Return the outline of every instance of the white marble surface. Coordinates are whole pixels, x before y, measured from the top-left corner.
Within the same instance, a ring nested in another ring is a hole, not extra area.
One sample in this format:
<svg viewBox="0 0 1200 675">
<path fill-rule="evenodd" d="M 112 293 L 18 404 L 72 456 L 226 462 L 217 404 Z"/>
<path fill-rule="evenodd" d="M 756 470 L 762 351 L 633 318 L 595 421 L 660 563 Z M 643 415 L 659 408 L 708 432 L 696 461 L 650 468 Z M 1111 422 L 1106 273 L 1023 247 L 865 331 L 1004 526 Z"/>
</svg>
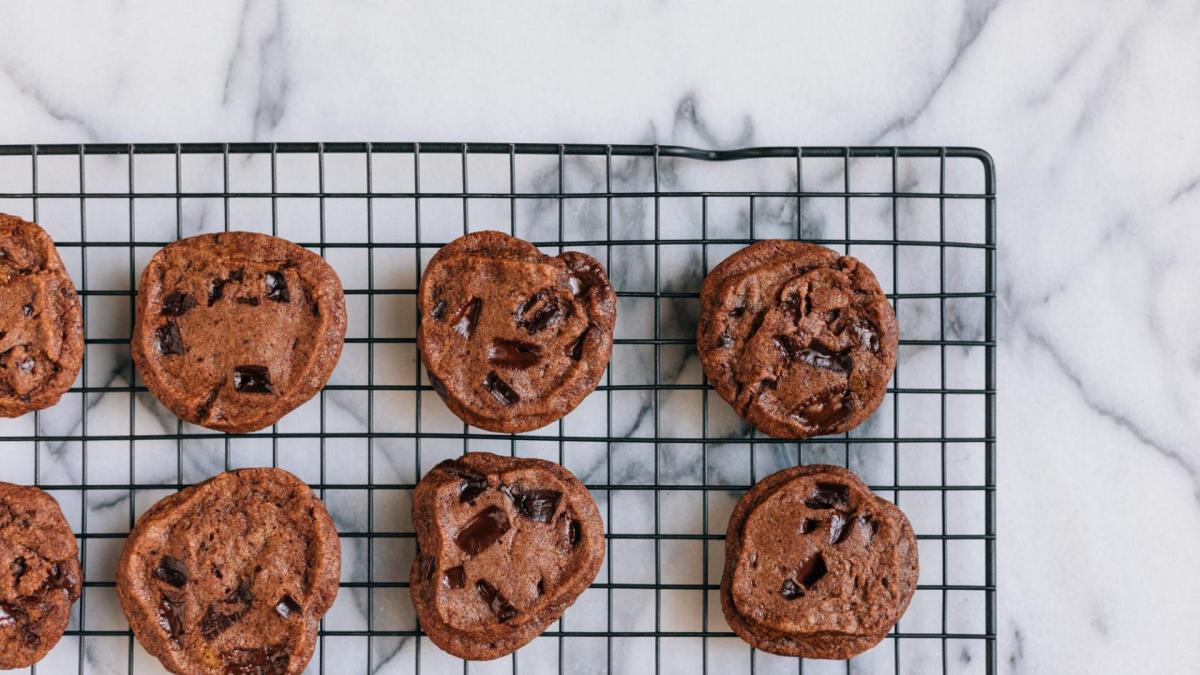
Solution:
<svg viewBox="0 0 1200 675">
<path fill-rule="evenodd" d="M 115 0 L 95 3 L 32 3 L 0 9 L 0 143 L 289 140 L 439 140 L 666 143 L 725 148 L 750 145 L 975 145 L 994 154 L 999 180 L 998 666 L 1001 672 L 1196 672 L 1200 656 L 1200 453 L 1194 440 L 1200 428 L 1200 314 L 1192 297 L 1200 282 L 1200 127 L 1194 118 L 1200 99 L 1200 2 L 1043 3 L 1029 0 L 806 7 L 743 4 L 730 13 L 710 3 L 353 3 L 167 3 Z M 180 468 L 171 442 L 138 441 L 135 464 L 138 484 L 198 480 L 229 465 L 270 463 L 270 440 L 188 441 Z M 410 443 L 392 439 L 345 439 L 327 444 L 326 483 L 363 483 L 369 451 L 375 482 L 411 483 L 418 473 Z M 118 393 L 88 396 L 88 434 L 155 434 L 175 424 L 151 399 Z M 160 493 L 90 490 L 85 509 L 76 492 L 59 493 L 77 528 L 118 533 Z M 564 460 L 589 483 L 654 481 L 648 445 L 620 444 L 606 467 L 604 447 L 571 446 Z M 362 490 L 326 494 L 342 530 L 394 530 L 407 529 L 407 496 L 381 489 L 370 512 Z M 81 444 L 46 442 L 39 449 L 41 483 L 76 484 L 85 479 Z M 130 480 L 129 444 L 88 442 L 87 484 L 123 484 Z M 654 519 L 645 490 L 600 495 L 613 531 L 636 533 Z M 129 248 L 88 251 L 88 288 L 129 289 Z M 613 584 L 653 582 L 653 551 L 636 538 L 614 544 Z M 614 629 L 654 631 L 654 596 L 616 589 L 612 603 Z M 90 636 L 82 651 L 88 673 L 127 672 L 128 639 Z M 700 532 L 703 507 L 687 492 L 667 494 L 660 515 L 662 531 Z M 741 485 L 750 479 L 745 445 L 710 449 L 708 482 Z M 119 345 L 91 351 L 88 384 L 127 385 L 131 370 Z M 698 631 L 702 600 L 683 592 L 662 596 L 662 630 Z M 327 392 L 327 430 L 366 431 L 360 394 Z M 378 592 L 372 605 L 377 630 L 412 629 L 405 588 Z M 662 447 L 659 481 L 701 482 L 694 445 Z M 128 302 L 122 298 L 90 307 L 89 337 L 121 337 L 128 328 Z M 83 610 L 88 631 L 125 629 L 110 588 L 94 587 Z M 330 638 L 325 643 L 327 673 L 368 670 L 361 638 Z M 604 631 L 608 594 L 592 591 L 566 615 L 568 631 Z M 410 347 L 376 352 L 376 383 L 411 382 L 416 368 Z M 408 672 L 416 658 L 413 640 L 383 638 L 372 651 L 379 672 Z M 42 434 L 79 434 L 83 402 L 75 394 L 37 420 Z M 78 204 L 42 200 L 40 219 L 61 240 L 78 239 Z M 367 598 L 347 588 L 326 623 L 331 631 L 366 627 Z M 703 575 L 699 543 L 685 540 L 671 549 L 666 574 L 690 584 Z M 89 206 L 89 239 L 128 239 L 128 222 L 117 207 Z M 652 668 L 653 640 L 614 641 L 613 672 Z M 411 541 L 376 541 L 376 580 L 400 579 Z M 563 651 L 566 666 L 585 673 L 607 664 L 603 640 L 578 639 Z M 279 463 L 320 482 L 319 442 L 281 446 Z M 713 672 L 743 671 L 749 654 L 735 639 L 714 638 L 707 646 Z M 663 639 L 662 670 L 695 671 L 699 639 Z M 32 481 L 33 444 L 6 443 L 0 479 Z M 175 236 L 170 204 L 139 211 L 137 237 L 164 240 Z M 88 578 L 109 580 L 120 540 L 89 539 Z M 517 660 L 522 671 L 555 670 L 558 641 L 538 640 Z M 904 673 L 940 670 L 941 644 L 901 649 Z M 88 167 L 89 190 L 121 190 L 128 177 L 115 162 Z M 222 227 L 220 207 L 185 204 L 184 233 Z M 941 605 L 917 600 L 901 630 L 938 631 Z M 411 332 L 411 308 L 385 300 L 377 331 Z M 950 670 L 981 673 L 982 650 L 950 641 Z M 890 451 L 848 458 L 856 470 L 891 481 Z M 80 647 L 69 636 L 39 672 L 75 671 Z M 349 539 L 345 548 L 347 581 L 365 581 L 367 544 Z M 380 286 L 411 287 L 415 260 L 378 268 Z M 71 169 L 46 160 L 41 191 L 71 191 Z M 421 429 L 460 430 L 432 397 L 426 397 Z M 365 378 L 364 352 L 348 348 L 334 383 Z M 947 529 L 977 527 L 977 504 L 948 504 Z M 713 491 L 707 509 L 718 533 L 737 492 Z M 636 383 L 643 355 L 630 353 L 614 365 L 612 381 Z M 286 214 L 291 237 L 311 240 L 311 209 Z M 459 667 L 426 643 L 419 652 L 423 672 Z M 421 465 L 462 449 L 460 441 L 425 441 Z M 350 287 L 367 287 L 361 260 L 334 260 Z M 890 672 L 894 655 L 888 650 L 855 664 L 855 671 Z M 280 430 L 314 431 L 317 408 L 290 415 Z M 948 611 L 969 633 L 983 630 L 969 601 Z M 638 265 L 623 259 L 613 276 L 627 289 L 642 283 Z M 646 311 L 624 303 L 622 331 L 646 330 Z M 347 237 L 361 236 L 361 213 L 330 213 Z M 694 359 L 673 355 L 677 382 L 699 381 Z M 261 226 L 263 211 L 251 204 L 232 215 L 235 226 Z M 616 415 L 614 433 L 650 434 L 634 415 Z M 758 475 L 787 456 L 761 444 L 756 455 Z M 169 165 L 137 167 L 137 180 L 174 179 Z M 410 392 L 375 399 L 383 409 L 412 410 Z M 665 277 L 692 285 L 697 265 L 685 259 Z M 606 432 L 583 413 L 565 423 L 583 435 Z M 659 431 L 687 434 L 696 417 L 680 413 Z M 210 185 L 218 164 L 184 170 L 198 186 Z M 32 434 L 32 417 L 2 424 L 5 437 Z M 758 672 L 795 669 L 794 663 L 759 657 Z M 19 185 L 22 170 L 0 164 L 0 185 Z M 366 335 L 363 306 L 352 303 L 353 335 Z M 810 455 L 846 461 L 843 446 L 829 444 Z M 979 327 L 963 309 L 955 328 L 977 338 Z M 154 661 L 135 648 L 135 672 L 156 672 Z M 924 558 L 924 575 L 942 575 L 936 549 Z M 939 505 L 901 502 L 919 521 Z M 633 208 L 618 220 L 635 232 L 643 212 Z M 523 440 L 514 451 L 536 453 L 558 448 Z M 905 456 L 918 484 L 928 461 Z M 511 660 L 470 669 L 509 672 Z M 381 421 L 403 430 L 412 413 Z M 725 630 L 711 602 L 709 629 Z M 535 233 L 543 215 L 519 216 Z M 290 167 L 297 181 L 311 180 L 306 167 Z M 248 162 L 232 167 L 251 176 L 261 169 Z M 356 175 L 353 167 L 334 167 L 329 176 Z M 433 210 L 428 224 L 454 214 Z M 918 352 L 908 372 L 922 373 Z"/>
</svg>

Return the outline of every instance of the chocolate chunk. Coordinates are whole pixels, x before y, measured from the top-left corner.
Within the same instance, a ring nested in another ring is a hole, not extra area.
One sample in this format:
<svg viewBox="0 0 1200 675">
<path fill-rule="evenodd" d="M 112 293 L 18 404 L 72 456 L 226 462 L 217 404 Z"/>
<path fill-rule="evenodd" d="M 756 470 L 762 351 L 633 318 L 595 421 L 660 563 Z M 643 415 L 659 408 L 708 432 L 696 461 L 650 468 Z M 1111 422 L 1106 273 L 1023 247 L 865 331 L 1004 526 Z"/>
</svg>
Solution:
<svg viewBox="0 0 1200 675">
<path fill-rule="evenodd" d="M 285 645 L 275 645 L 270 647 L 258 648 L 245 648 L 237 647 L 222 653 L 221 659 L 225 675 L 285 675 L 288 671 L 291 658 L 289 648 Z"/>
<path fill-rule="evenodd" d="M 188 582 L 188 575 L 185 565 L 177 559 L 168 555 L 164 555 L 161 559 L 159 565 L 154 572 L 154 576 L 159 580 L 176 588 L 181 588 Z"/>
<path fill-rule="evenodd" d="M 197 304 L 195 300 L 188 294 L 179 291 L 175 291 L 170 294 L 163 300 L 162 304 L 161 313 L 166 316 L 176 317 L 181 316 Z"/>
<path fill-rule="evenodd" d="M 849 488 L 845 484 L 825 482 L 818 482 L 809 498 L 805 500 L 805 505 L 812 509 L 827 509 L 834 508 L 844 511 L 849 509 Z"/>
<path fill-rule="evenodd" d="M 541 348 L 535 344 L 501 338 L 495 338 L 489 348 L 488 357 L 488 362 L 499 367 L 517 370 L 524 370 L 538 364 L 541 359 Z"/>
<path fill-rule="evenodd" d="M 17 622 L 12 615 L 10 606 L 4 603 L 0 603 L 0 628 L 5 628 L 13 625 Z"/>
<path fill-rule="evenodd" d="M 875 523 L 873 519 L 870 515 L 859 515 L 856 521 L 858 528 L 862 535 L 866 544 L 870 545 L 873 539 L 876 529 Z"/>
<path fill-rule="evenodd" d="M 459 498 L 461 502 L 473 503 L 473 500 L 487 489 L 487 481 L 485 477 L 481 476 L 464 478 L 460 486 Z"/>
<path fill-rule="evenodd" d="M 52 568 L 50 575 L 44 583 L 44 588 L 51 590 L 67 590 L 69 597 L 73 600 L 79 597 L 82 589 L 80 579 L 72 571 L 71 566 L 55 564 Z"/>
<path fill-rule="evenodd" d="M 486 476 L 472 470 L 460 461 L 451 459 L 442 461 L 435 469 L 441 468 L 454 474 L 462 479 L 459 488 L 459 502 L 471 502 L 488 487 Z"/>
<path fill-rule="evenodd" d="M 247 297 L 240 297 L 236 298 L 236 303 L 252 306 L 260 306 L 260 299 L 255 296 L 249 296 Z"/>
<path fill-rule="evenodd" d="M 518 611 L 495 587 L 485 580 L 478 580 L 476 584 L 476 589 L 479 596 L 485 603 L 500 623 L 505 623 L 517 615 Z"/>
<path fill-rule="evenodd" d="M 799 523 L 798 528 L 798 532 L 801 534 L 805 534 L 813 531 L 818 527 L 819 523 L 817 520 L 810 518 L 802 518 Z"/>
<path fill-rule="evenodd" d="M 798 583 L 806 589 L 810 590 L 827 572 L 826 564 L 821 553 L 817 552 L 807 559 L 800 567 L 797 573 Z"/>
<path fill-rule="evenodd" d="M 18 363 L 18 369 L 23 373 L 27 374 L 32 373 L 36 364 L 36 360 L 31 357 L 27 357 L 19 362 Z"/>
<path fill-rule="evenodd" d="M 728 330 L 723 330 L 719 335 L 715 345 L 719 348 L 727 348 L 733 345 L 734 341 L 733 337 Z"/>
<path fill-rule="evenodd" d="M 841 358 L 836 355 L 826 353 L 818 349 L 812 348 L 800 350 L 796 357 L 801 361 L 813 367 L 840 372 L 847 372 L 846 362 Z"/>
<path fill-rule="evenodd" d="M 568 285 L 576 298 L 586 298 L 594 287 L 604 287 L 609 285 L 607 276 L 597 261 L 580 257 L 570 257 L 568 264 L 573 273 L 568 278 Z"/>
<path fill-rule="evenodd" d="M 240 282 L 244 279 L 244 275 L 245 271 L 244 268 L 238 268 L 230 272 L 228 276 L 228 281 L 235 281 Z"/>
<path fill-rule="evenodd" d="M 539 578 L 536 588 L 537 596 L 539 597 L 545 594 L 545 582 L 544 578 Z"/>
<path fill-rule="evenodd" d="M 804 401 L 791 413 L 791 417 L 804 428 L 813 431 L 829 428 L 833 426 L 849 415 L 852 411 L 849 392 L 844 392 L 840 395 L 830 393 L 814 396 Z"/>
<path fill-rule="evenodd" d="M 223 292 L 224 286 L 227 282 L 222 279 L 213 279 L 210 283 L 207 301 L 207 306 L 211 307 L 219 300 L 223 297 Z"/>
<path fill-rule="evenodd" d="M 570 548 L 575 549 L 582 541 L 582 528 L 578 521 L 566 516 L 567 526 L 566 530 L 567 536 L 567 542 Z"/>
<path fill-rule="evenodd" d="M 474 333 L 478 320 L 482 305 L 482 299 L 478 298 L 472 298 L 469 302 L 460 309 L 453 323 L 453 329 L 457 334 L 466 339 L 470 339 Z"/>
<path fill-rule="evenodd" d="M 495 506 L 489 506 L 475 516 L 459 532 L 455 539 L 456 545 L 469 556 L 478 555 L 497 541 L 512 527 L 504 510 Z"/>
<path fill-rule="evenodd" d="M 233 377 L 234 386 L 236 391 L 244 393 L 259 393 L 268 394 L 273 393 L 268 368 L 264 366 L 251 365 L 235 366 Z"/>
<path fill-rule="evenodd" d="M 33 311 L 33 306 L 30 304 L 24 304 L 22 307 L 22 313 L 24 317 L 28 317 L 32 315 Z"/>
<path fill-rule="evenodd" d="M 430 316 L 435 319 L 440 319 L 442 316 L 446 307 L 447 302 L 446 304 L 445 300 L 438 300 L 434 307 L 430 310 Z"/>
<path fill-rule="evenodd" d="M 243 617 L 250 611 L 253 600 L 248 580 L 243 580 L 226 598 L 220 601 L 220 605 L 229 610 L 220 610 L 214 605 L 209 606 L 200 622 L 200 630 L 205 639 L 211 641 Z"/>
<path fill-rule="evenodd" d="M 517 403 L 520 399 L 519 395 L 503 380 L 494 372 L 490 372 L 485 379 L 483 383 L 484 388 L 488 390 L 496 401 L 505 406 L 509 406 Z"/>
<path fill-rule="evenodd" d="M 428 580 L 432 577 L 433 572 L 436 567 L 436 558 L 422 553 L 419 558 L 420 574 L 423 579 Z"/>
<path fill-rule="evenodd" d="M 460 565 L 446 570 L 443 575 L 442 583 L 444 588 L 451 589 L 460 589 L 464 587 L 466 578 L 464 566 Z"/>
<path fill-rule="evenodd" d="M 564 313 L 560 299 L 551 289 L 542 289 L 531 296 L 517 308 L 517 326 L 524 328 L 529 334 L 534 334 L 558 324 L 564 317 Z"/>
<path fill-rule="evenodd" d="M 270 300 L 282 303 L 286 303 L 290 301 L 290 296 L 285 276 L 282 271 L 272 271 L 265 274 L 264 279 L 266 290 L 266 297 Z"/>
<path fill-rule="evenodd" d="M 832 514 L 830 521 L 829 538 L 829 544 L 837 544 L 844 540 L 851 530 L 853 529 L 848 518 L 842 514 L 836 512 Z"/>
<path fill-rule="evenodd" d="M 158 349 L 161 355 L 180 355 L 184 354 L 186 350 L 178 327 L 174 321 L 168 321 L 168 323 L 156 330 L 156 336 Z"/>
<path fill-rule="evenodd" d="M 277 614 L 282 618 L 287 619 L 296 614 L 301 613 L 302 608 L 298 602 L 288 594 L 284 594 L 274 608 Z"/>
<path fill-rule="evenodd" d="M 183 625 L 182 602 L 177 603 L 165 594 L 160 595 L 158 622 L 160 627 L 168 634 L 172 641 L 178 644 L 184 633 Z"/>
<path fill-rule="evenodd" d="M 864 347 L 873 353 L 879 354 L 880 345 L 877 330 L 867 322 L 860 320 L 850 326 L 853 341 L 860 346 Z"/>
<path fill-rule="evenodd" d="M 786 600 L 793 600 L 804 596 L 805 594 L 804 590 L 792 579 L 785 579 L 781 586 L 780 593 Z"/>
<path fill-rule="evenodd" d="M 593 329 L 595 325 L 589 325 L 572 344 L 568 354 L 573 360 L 578 361 L 582 359 L 583 353 L 587 338 Z"/>
<path fill-rule="evenodd" d="M 542 523 L 548 523 L 552 520 L 562 494 L 558 491 L 537 489 L 533 490 L 527 490 L 518 485 L 503 486 L 500 490 L 508 496 L 521 516 L 532 521 Z"/>
</svg>

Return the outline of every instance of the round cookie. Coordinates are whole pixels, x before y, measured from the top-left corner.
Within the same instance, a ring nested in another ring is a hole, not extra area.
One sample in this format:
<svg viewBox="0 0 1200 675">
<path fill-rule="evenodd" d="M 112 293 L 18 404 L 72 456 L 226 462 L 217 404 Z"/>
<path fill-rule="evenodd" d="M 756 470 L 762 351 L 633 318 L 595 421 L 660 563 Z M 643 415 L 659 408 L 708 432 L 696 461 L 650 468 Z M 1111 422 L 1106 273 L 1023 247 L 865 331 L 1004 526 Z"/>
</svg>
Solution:
<svg viewBox="0 0 1200 675">
<path fill-rule="evenodd" d="M 874 494 L 852 472 L 837 466 L 807 465 L 775 472 L 752 487 L 736 505 L 727 528 L 725 566 L 721 586 L 722 609 L 728 623 L 741 638 L 756 648 L 775 654 L 823 659 L 847 659 L 879 643 L 903 615 L 915 591 L 919 573 L 917 543 L 911 525 L 899 508 Z"/>
<path fill-rule="evenodd" d="M 430 381 L 450 410 L 468 424 L 491 431 L 517 433 L 542 427 L 568 414 L 599 383 L 611 355 L 616 314 L 616 296 L 601 265 L 596 259 L 579 252 L 567 252 L 555 257 L 543 255 L 530 243 L 497 231 L 470 233 L 445 245 L 432 258 L 420 282 L 418 303 L 421 319 L 417 341 Z"/>
<path fill-rule="evenodd" d="M 340 545 L 332 520 L 310 488 L 288 472 L 270 467 L 229 471 L 160 501 L 139 518 L 125 545 L 117 570 L 117 594 L 138 642 L 172 673 L 192 675 L 235 673 L 287 675 L 303 672 L 314 651 L 320 620 L 334 603 L 340 579 Z"/>
<path fill-rule="evenodd" d="M 0 214 L 0 417 L 14 417 L 54 405 L 75 380 L 81 366 L 84 352 L 81 305 L 74 286 L 49 236 L 37 225 L 13 216 Z"/>
<path fill-rule="evenodd" d="M 848 431 L 864 421 L 881 403 L 896 362 L 898 331 L 895 315 L 872 272 L 858 260 L 818 245 L 786 240 L 769 240 L 756 243 L 729 256 L 712 270 L 703 283 L 697 345 L 704 369 L 715 390 L 744 418 L 761 431 L 775 437 L 796 439 Z"/>
<path fill-rule="evenodd" d="M 605 553 L 604 527 L 597 506 L 585 486 L 562 466 L 545 460 L 503 457 L 487 453 L 470 453 L 438 464 L 418 484 L 414 492 L 413 519 L 420 551 L 410 571 L 410 590 L 421 628 L 438 647 L 462 659 L 491 660 L 509 654 L 534 639 L 559 617 L 596 578 Z"/>
<path fill-rule="evenodd" d="M 58 504 L 51 496 L 38 488 L 0 482 L 0 670 L 26 668 L 38 662 L 58 643 L 69 623 L 71 607 L 80 596 L 83 579 L 75 537 Z"/>
<path fill-rule="evenodd" d="M 142 274 L 137 303 L 137 320 L 131 341 L 132 357 L 149 391 L 173 413 L 189 422 L 225 432 L 247 432 L 267 427 L 320 391 L 336 366 L 346 330 L 346 310 L 341 284 L 334 270 L 319 256 L 287 240 L 256 233 L 230 232 L 189 237 L 165 246 L 151 259 Z"/>
</svg>

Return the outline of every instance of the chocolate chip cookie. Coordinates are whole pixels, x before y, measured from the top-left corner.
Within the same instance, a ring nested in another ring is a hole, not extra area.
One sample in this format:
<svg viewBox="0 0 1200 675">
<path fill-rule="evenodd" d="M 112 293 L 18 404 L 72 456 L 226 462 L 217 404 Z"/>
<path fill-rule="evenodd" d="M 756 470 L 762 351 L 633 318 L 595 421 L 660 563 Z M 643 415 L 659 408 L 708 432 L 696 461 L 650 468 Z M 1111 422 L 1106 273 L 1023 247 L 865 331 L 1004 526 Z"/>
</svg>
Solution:
<svg viewBox="0 0 1200 675">
<path fill-rule="evenodd" d="M 37 225 L 13 216 L 0 214 L 0 416 L 13 417 L 54 405 L 75 380 L 82 363 L 84 348 L 81 305 L 74 286 L 50 237 Z"/>
<path fill-rule="evenodd" d="M 761 241 L 732 254 L 713 269 L 703 283 L 697 345 L 704 369 L 715 390 L 744 418 L 761 431 L 778 438 L 800 438 L 844 432 L 857 426 L 880 405 L 895 366 L 898 336 L 896 316 L 872 272 L 858 260 L 818 245 L 782 240 Z"/>
<path fill-rule="evenodd" d="M 346 329 L 346 310 L 341 284 L 334 270 L 319 256 L 286 240 L 257 233 L 231 232 L 190 237 L 165 246 L 150 261 L 142 274 L 137 303 L 137 320 L 131 343 L 133 359 L 148 389 L 172 412 L 186 421 L 225 432 L 249 432 L 269 426 L 320 391 L 330 376 L 340 356 Z"/>
<path fill-rule="evenodd" d="M 0 482 L 0 670 L 26 668 L 38 662 L 58 643 L 68 625 L 72 606 L 80 596 L 83 578 L 75 538 L 56 500 L 38 488 Z"/>
<path fill-rule="evenodd" d="M 418 303 L 421 319 L 417 343 L 432 384 L 451 411 L 470 425 L 492 431 L 514 433 L 537 429 L 568 414 L 598 385 L 611 355 L 616 314 L 616 296 L 600 263 L 580 252 L 567 252 L 555 257 L 543 255 L 532 244 L 497 231 L 470 233 L 444 246 L 433 256 L 420 282 Z"/>
<path fill-rule="evenodd" d="M 140 644 L 171 672 L 190 675 L 237 673 L 288 675 L 303 672 L 312 655 L 317 641 L 319 623 L 336 598 L 340 574 L 340 547 L 333 521 L 310 488 L 288 472 L 268 467 L 227 472 L 161 500 L 139 518 L 126 543 L 117 570 L 117 594 L 127 618 Z"/>
<path fill-rule="evenodd" d="M 904 613 L 915 591 L 918 577 L 918 547 L 911 525 L 899 508 L 874 494 L 850 471 L 837 466 L 813 465 L 784 469 L 763 479 L 744 495 L 734 509 L 727 529 L 725 566 L 721 586 L 722 607 L 727 622 L 742 639 L 757 648 L 779 655 L 826 659 L 847 659 L 879 643 Z"/>
<path fill-rule="evenodd" d="M 599 570 L 606 550 L 603 523 L 595 503 L 585 486 L 562 466 L 544 460 L 503 457 L 487 453 L 472 453 L 436 465 L 416 486 L 412 511 L 420 552 L 410 571 L 411 593 L 422 629 L 438 647 L 460 658 L 476 660 L 493 659 L 511 653 L 535 638 L 560 616 L 593 581 Z"/>
</svg>

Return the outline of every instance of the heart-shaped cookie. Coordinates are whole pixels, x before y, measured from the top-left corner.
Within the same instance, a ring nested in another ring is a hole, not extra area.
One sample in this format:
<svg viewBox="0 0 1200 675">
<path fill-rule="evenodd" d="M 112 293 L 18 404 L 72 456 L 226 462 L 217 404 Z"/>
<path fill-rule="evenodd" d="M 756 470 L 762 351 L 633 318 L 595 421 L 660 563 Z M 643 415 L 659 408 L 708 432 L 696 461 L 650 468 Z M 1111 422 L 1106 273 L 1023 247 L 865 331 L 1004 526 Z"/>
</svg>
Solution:
<svg viewBox="0 0 1200 675">
<path fill-rule="evenodd" d="M 438 647 L 460 658 L 475 660 L 493 659 L 509 654 L 534 639 L 561 615 L 594 580 L 604 559 L 605 543 L 603 524 L 597 507 L 586 487 L 565 468 L 545 460 L 503 457 L 487 453 L 472 453 L 436 465 L 416 486 L 413 501 L 413 520 L 420 550 L 410 572 L 410 590 L 422 629 Z"/>
<path fill-rule="evenodd" d="M 601 264 L 593 258 L 580 252 L 567 252 L 555 257 L 546 256 L 530 243 L 497 231 L 471 233 L 447 244 L 434 255 L 421 279 L 418 302 L 421 319 L 417 342 L 432 385 L 453 413 L 469 424 L 492 431 L 515 433 L 542 427 L 569 413 L 599 382 L 611 356 L 617 299 Z"/>
</svg>

